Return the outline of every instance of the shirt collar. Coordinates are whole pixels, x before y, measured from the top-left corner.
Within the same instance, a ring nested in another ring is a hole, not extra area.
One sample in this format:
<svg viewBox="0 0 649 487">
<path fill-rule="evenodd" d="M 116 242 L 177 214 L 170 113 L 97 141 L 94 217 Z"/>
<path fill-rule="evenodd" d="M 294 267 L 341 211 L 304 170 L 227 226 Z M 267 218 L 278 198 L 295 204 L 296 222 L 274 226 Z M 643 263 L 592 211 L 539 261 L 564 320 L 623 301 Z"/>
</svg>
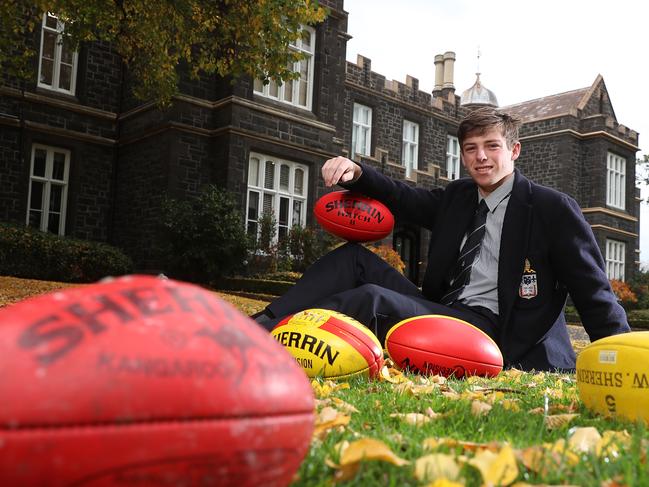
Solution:
<svg viewBox="0 0 649 487">
<path fill-rule="evenodd" d="M 479 189 L 477 192 L 478 194 L 478 203 L 484 199 L 487 206 L 492 213 L 499 205 L 502 202 L 508 197 L 509 197 L 512 191 L 515 177 L 513 173 L 505 182 L 486 197 L 481 196 Z"/>
</svg>

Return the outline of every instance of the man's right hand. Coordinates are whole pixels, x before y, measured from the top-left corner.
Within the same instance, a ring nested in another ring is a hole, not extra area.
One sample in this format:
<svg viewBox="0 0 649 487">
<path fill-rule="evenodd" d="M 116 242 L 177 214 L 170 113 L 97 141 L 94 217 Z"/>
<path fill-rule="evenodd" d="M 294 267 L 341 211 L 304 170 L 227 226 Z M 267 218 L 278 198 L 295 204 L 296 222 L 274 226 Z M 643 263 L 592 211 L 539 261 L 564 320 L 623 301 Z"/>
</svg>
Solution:
<svg viewBox="0 0 649 487">
<path fill-rule="evenodd" d="M 330 187 L 339 183 L 352 182 L 358 179 L 362 173 L 362 170 L 360 166 L 349 159 L 341 156 L 339 156 L 326 161 L 322 168 L 322 175 L 326 187 Z"/>
</svg>

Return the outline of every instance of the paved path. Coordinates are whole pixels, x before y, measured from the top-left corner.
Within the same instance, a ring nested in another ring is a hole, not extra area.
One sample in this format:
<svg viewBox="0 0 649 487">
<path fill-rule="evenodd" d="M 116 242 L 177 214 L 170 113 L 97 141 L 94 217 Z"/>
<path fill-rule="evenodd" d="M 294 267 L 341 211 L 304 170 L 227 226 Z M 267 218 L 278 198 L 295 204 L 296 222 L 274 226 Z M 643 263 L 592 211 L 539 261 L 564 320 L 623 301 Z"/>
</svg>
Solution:
<svg viewBox="0 0 649 487">
<path fill-rule="evenodd" d="M 589 338 L 587 333 L 581 325 L 568 325 L 568 329 L 571 340 L 576 340 L 585 341 L 589 342 Z"/>
</svg>

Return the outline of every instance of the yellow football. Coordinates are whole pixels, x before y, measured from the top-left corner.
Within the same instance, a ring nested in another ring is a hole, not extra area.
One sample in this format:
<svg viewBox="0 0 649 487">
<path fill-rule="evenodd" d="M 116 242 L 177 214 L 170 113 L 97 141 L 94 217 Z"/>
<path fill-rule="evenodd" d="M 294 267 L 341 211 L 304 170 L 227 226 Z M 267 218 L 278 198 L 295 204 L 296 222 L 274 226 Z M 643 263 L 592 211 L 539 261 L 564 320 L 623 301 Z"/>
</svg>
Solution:
<svg viewBox="0 0 649 487">
<path fill-rule="evenodd" d="M 649 423 L 649 330 L 616 335 L 597 340 L 581 351 L 576 361 L 576 375 L 579 394 L 585 406 L 597 413 L 609 416 L 618 416 L 633 420 L 643 420 Z"/>
<path fill-rule="evenodd" d="M 344 378 L 360 374 L 372 377 L 378 376 L 383 364 L 383 351 L 377 338 L 368 328 L 349 316 L 333 311 L 322 309 L 308 309 L 285 318 L 272 330 L 272 336 L 287 349 L 304 369 L 309 377 Z"/>
</svg>

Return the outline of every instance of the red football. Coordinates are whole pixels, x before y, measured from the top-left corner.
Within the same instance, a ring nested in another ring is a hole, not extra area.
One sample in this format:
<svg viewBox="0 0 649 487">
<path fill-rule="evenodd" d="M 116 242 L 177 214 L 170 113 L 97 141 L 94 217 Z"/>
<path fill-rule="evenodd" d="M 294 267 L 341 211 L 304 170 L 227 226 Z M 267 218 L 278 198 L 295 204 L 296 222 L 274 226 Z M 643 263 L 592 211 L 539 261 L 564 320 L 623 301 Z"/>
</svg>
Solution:
<svg viewBox="0 0 649 487">
<path fill-rule="evenodd" d="M 460 319 L 441 315 L 424 315 L 403 320 L 392 327 L 386 335 L 386 347 L 390 356 L 397 366 L 415 372 L 448 376 L 459 378 L 474 375 L 494 377 L 503 369 L 503 357 L 496 343 L 485 333 L 476 327 Z"/>
<path fill-rule="evenodd" d="M 354 242 L 369 242 L 383 239 L 390 234 L 394 226 L 394 217 L 388 208 L 379 201 L 361 194 L 348 191 L 335 191 L 324 195 L 316 203 L 314 207 L 314 214 L 319 224 L 327 231 L 346 240 Z"/>
<path fill-rule="evenodd" d="M 24 301 L 0 310 L 0 486 L 127 485 L 289 485 L 309 447 L 314 423 L 314 396 L 309 381 L 294 359 L 263 329 L 211 292 L 193 285 L 147 276 L 129 276 L 101 283 L 68 289 Z"/>
</svg>

